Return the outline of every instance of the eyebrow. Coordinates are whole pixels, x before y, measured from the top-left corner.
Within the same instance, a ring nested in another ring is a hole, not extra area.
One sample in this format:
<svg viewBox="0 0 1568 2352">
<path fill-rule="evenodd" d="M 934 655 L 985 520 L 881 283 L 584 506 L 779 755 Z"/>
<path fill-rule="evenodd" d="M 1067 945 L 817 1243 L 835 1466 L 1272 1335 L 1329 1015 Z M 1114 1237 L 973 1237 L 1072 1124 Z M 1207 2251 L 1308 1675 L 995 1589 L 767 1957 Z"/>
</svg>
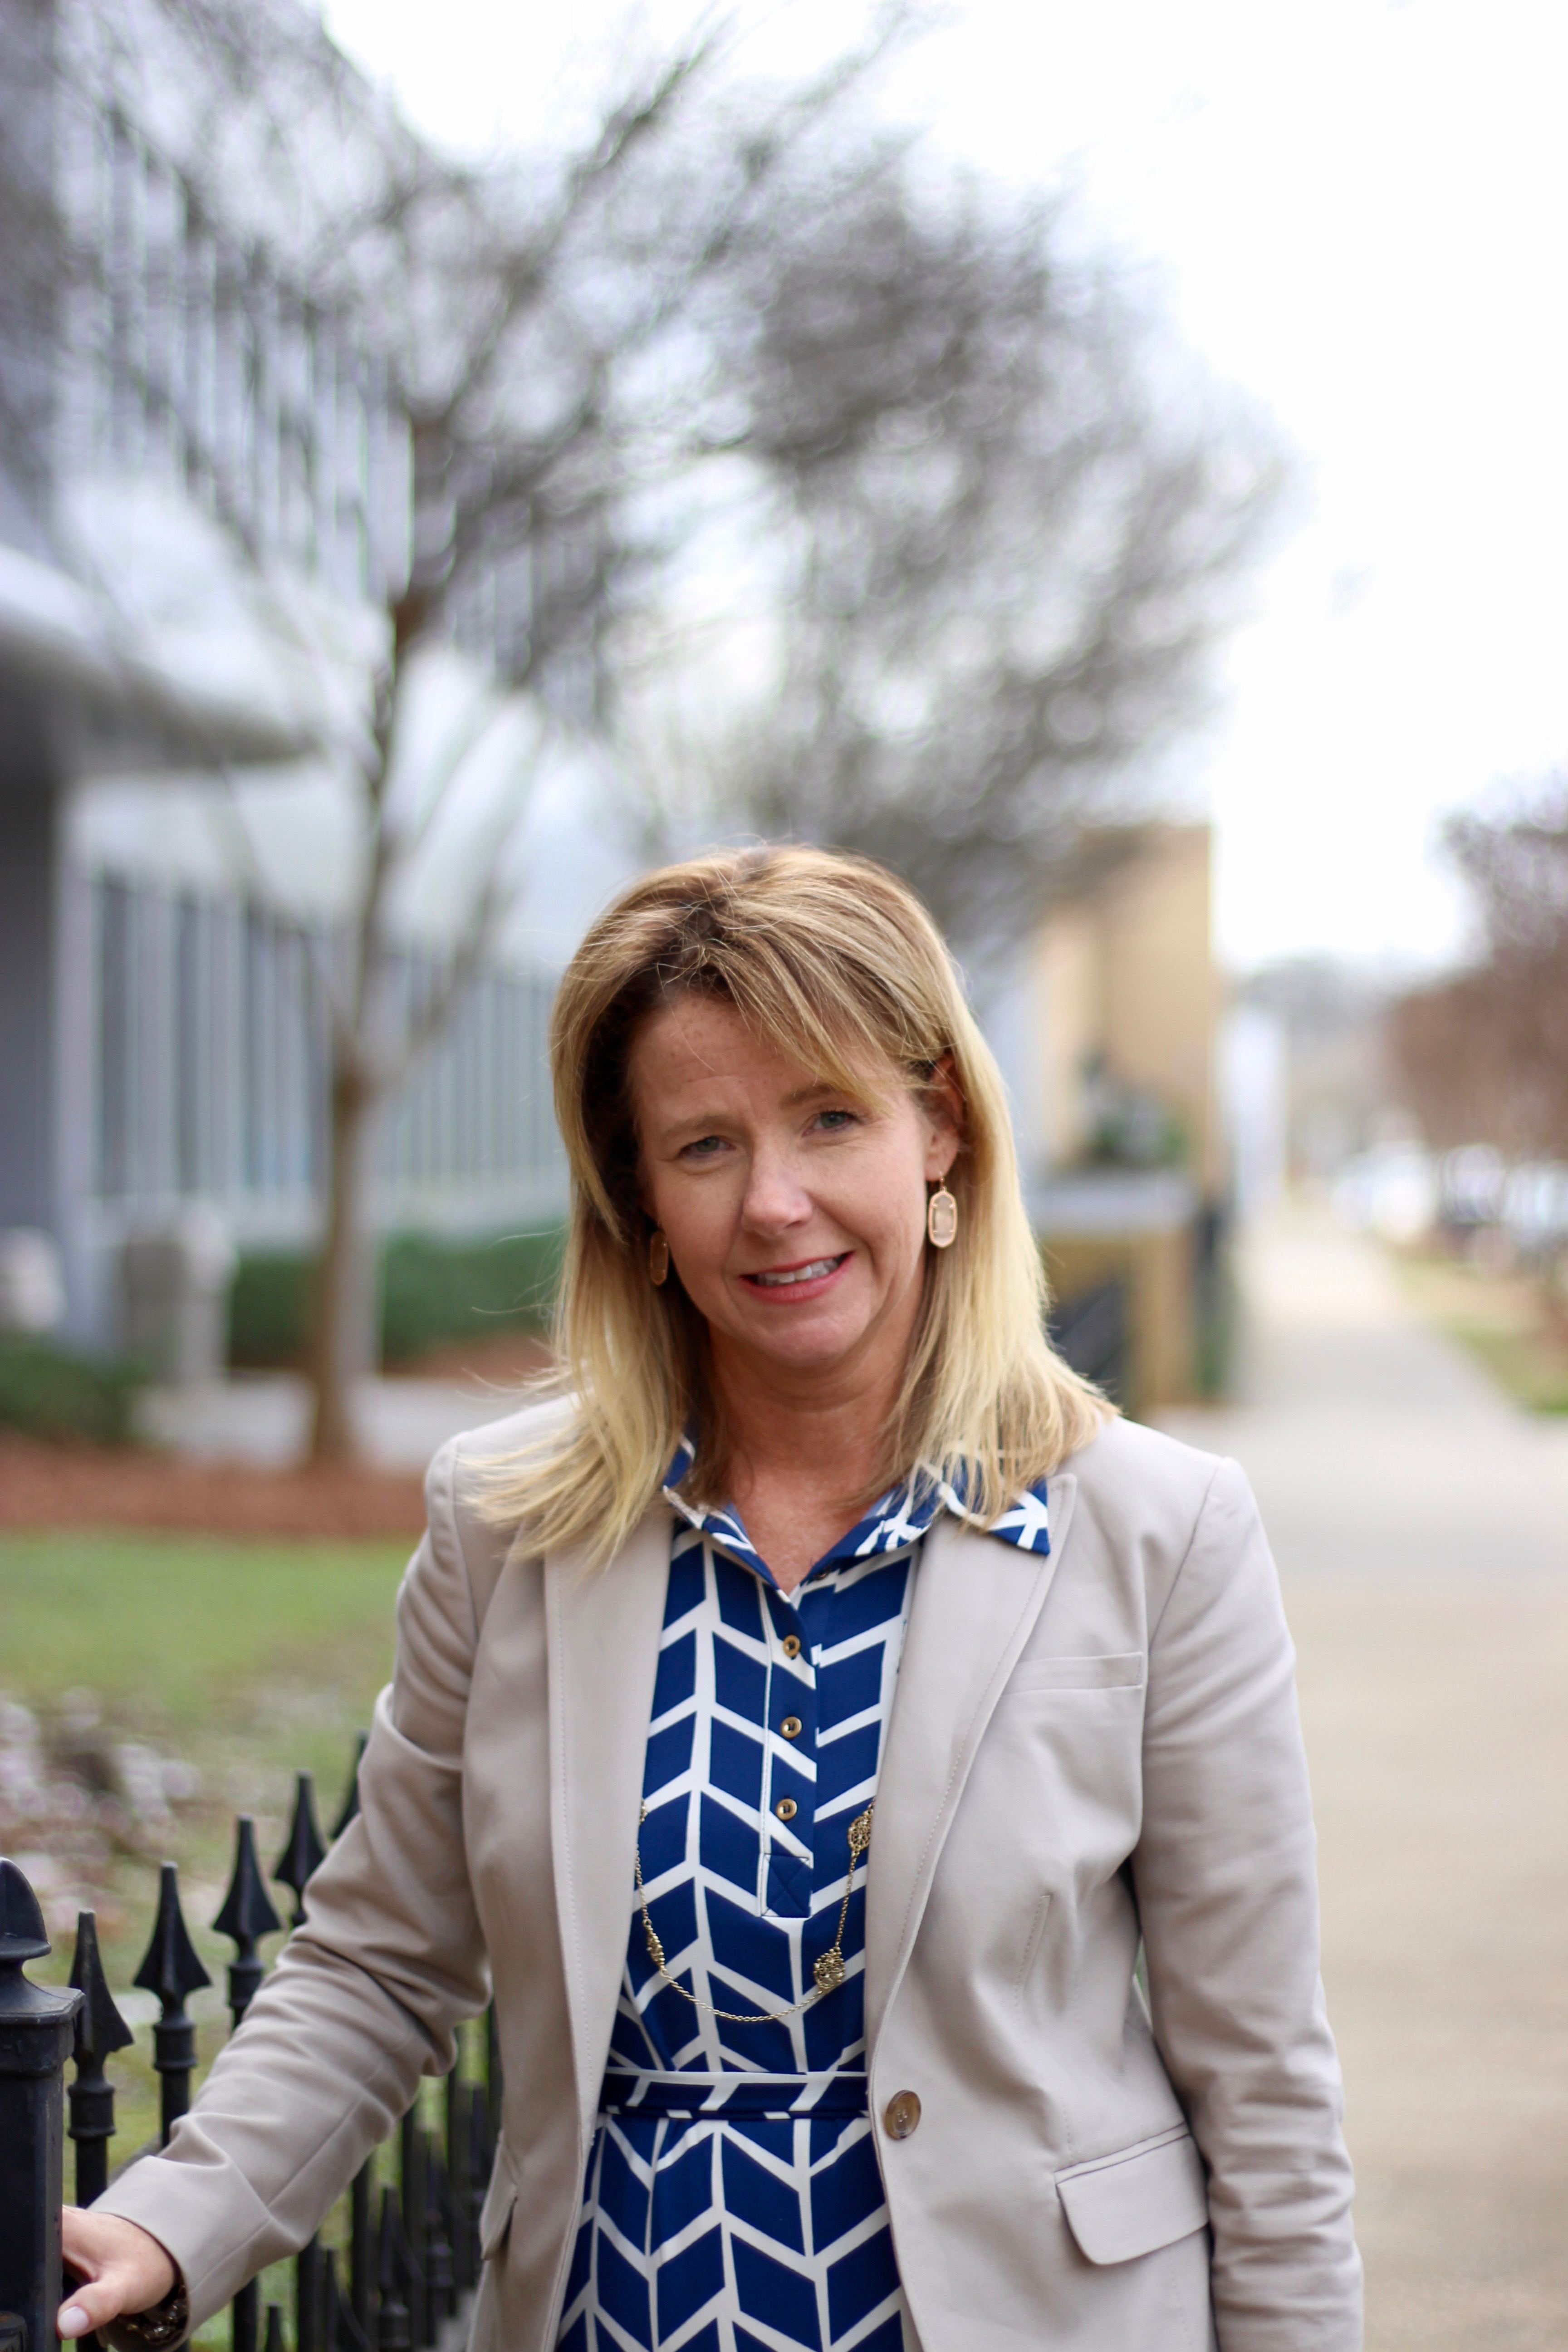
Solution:
<svg viewBox="0 0 1568 2352">
<path fill-rule="evenodd" d="M 783 1098 L 783 1107 L 787 1109 L 800 1108 L 821 1097 L 841 1095 L 870 1107 L 876 1099 L 868 1090 L 841 1087 L 825 1078 L 795 1089 Z M 652 1137 L 664 1143 L 687 1131 L 700 1133 L 707 1131 L 719 1115 L 694 1113 L 689 1117 L 668 1121 L 651 1129 Z"/>
<path fill-rule="evenodd" d="M 784 1098 L 784 1107 L 789 1108 L 799 1107 L 824 1095 L 847 1093 L 855 1094 L 857 1090 L 837 1086 L 826 1080 L 814 1082 L 791 1093 Z"/>
</svg>

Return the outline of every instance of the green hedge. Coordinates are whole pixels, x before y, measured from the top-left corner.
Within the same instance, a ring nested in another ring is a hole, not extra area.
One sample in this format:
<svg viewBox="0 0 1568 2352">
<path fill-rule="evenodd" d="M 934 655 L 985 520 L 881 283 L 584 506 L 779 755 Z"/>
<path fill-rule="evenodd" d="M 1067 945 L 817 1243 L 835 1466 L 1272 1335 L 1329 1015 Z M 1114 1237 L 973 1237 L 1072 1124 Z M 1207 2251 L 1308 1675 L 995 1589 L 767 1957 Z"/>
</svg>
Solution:
<svg viewBox="0 0 1568 2352">
<path fill-rule="evenodd" d="M 227 1358 L 231 1365 L 248 1368 L 296 1365 L 302 1360 L 308 1327 L 310 1265 L 307 1259 L 295 1254 L 269 1253 L 240 1256 L 228 1299 Z"/>
<path fill-rule="evenodd" d="M 540 1331 L 544 1328 L 560 1260 L 563 1229 L 556 1225 L 542 1231 L 504 1235 L 489 1242 L 455 1242 L 426 1234 L 395 1235 L 384 1250 L 381 1268 L 383 1360 L 388 1365 L 407 1364 L 446 1340 L 473 1339 L 499 1331 Z M 242 1256 L 231 1291 L 229 1305 L 229 1360 L 239 1367 L 298 1364 L 303 1354 L 308 1327 L 312 1262 L 299 1254 L 270 1253 Z"/>
<path fill-rule="evenodd" d="M 46 1438 L 82 1438 L 103 1444 L 125 1443 L 131 1436 L 132 1407 L 142 1374 L 130 1362 L 100 1360 L 44 1339 L 0 1336 L 0 1424 Z"/>
</svg>

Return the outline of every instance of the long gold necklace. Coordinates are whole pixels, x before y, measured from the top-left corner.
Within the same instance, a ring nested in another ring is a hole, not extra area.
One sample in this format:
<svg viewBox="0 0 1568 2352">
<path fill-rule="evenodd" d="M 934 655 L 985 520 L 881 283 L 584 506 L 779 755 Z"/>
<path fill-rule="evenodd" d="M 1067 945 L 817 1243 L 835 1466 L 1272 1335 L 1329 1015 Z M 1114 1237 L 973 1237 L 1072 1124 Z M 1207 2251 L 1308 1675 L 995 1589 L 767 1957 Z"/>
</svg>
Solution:
<svg viewBox="0 0 1568 2352">
<path fill-rule="evenodd" d="M 842 1985 L 847 1974 L 842 1949 L 856 1864 L 869 1847 L 875 1800 L 848 1824 L 847 1834 L 851 1856 L 835 1941 L 814 1963 L 814 1988 L 802 2000 L 779 2011 L 761 2011 L 751 2014 L 726 2011 L 699 1998 L 679 1983 L 668 1969 L 663 1947 L 651 1920 L 640 1854 L 640 1828 L 647 1819 L 647 1803 L 641 1805 L 636 1849 L 636 1883 L 649 1958 L 658 1974 L 690 2005 L 723 2021 L 752 2023 L 784 2021 Z"/>
</svg>

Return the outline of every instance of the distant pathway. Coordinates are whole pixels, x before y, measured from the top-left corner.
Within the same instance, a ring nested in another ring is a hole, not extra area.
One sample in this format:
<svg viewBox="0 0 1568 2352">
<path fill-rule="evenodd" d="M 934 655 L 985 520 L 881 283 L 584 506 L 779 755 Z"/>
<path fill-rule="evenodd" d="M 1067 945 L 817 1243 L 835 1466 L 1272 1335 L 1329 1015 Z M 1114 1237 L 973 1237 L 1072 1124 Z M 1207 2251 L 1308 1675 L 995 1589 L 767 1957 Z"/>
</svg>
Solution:
<svg viewBox="0 0 1568 2352">
<path fill-rule="evenodd" d="M 1279 1561 L 1293 1632 L 1320 1828 L 1327 1992 L 1343 2057 L 1369 2292 L 1367 2352 L 1564 2352 L 1568 2345 L 1568 1423 L 1532 1422 L 1514 1410 L 1456 1348 L 1414 1321 L 1377 1253 L 1328 1226 L 1297 1222 L 1256 1236 L 1243 1255 L 1248 1325 L 1241 1403 L 1224 1412 L 1167 1417 L 1174 1433 L 1238 1456 L 1255 1485 Z"/>
<path fill-rule="evenodd" d="M 200 1459 L 238 1461 L 278 1468 L 300 1462 L 308 1447 L 311 1409 L 310 1391 L 303 1378 L 287 1373 L 240 1374 L 192 1388 L 153 1390 L 143 1399 L 138 1418 L 142 1433 L 152 1442 Z M 520 1398 L 475 1378 L 447 1381 L 405 1377 L 365 1379 L 355 1383 L 353 1403 L 365 1460 L 382 1468 L 423 1473 L 434 1453 L 453 1434 L 482 1425 L 516 1410 Z"/>
</svg>

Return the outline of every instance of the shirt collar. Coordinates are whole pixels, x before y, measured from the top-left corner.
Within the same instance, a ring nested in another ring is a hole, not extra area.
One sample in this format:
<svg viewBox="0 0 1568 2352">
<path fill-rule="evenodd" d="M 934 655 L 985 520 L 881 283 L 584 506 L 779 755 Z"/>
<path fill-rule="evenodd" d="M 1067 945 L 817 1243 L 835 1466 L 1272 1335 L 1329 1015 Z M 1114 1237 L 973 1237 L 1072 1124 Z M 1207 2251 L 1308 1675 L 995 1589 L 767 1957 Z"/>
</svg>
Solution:
<svg viewBox="0 0 1568 2352">
<path fill-rule="evenodd" d="M 808 1571 L 812 1579 L 841 1565 L 907 1548 L 924 1535 L 941 1509 L 978 1528 L 980 1521 L 966 1507 L 960 1487 L 919 1470 L 892 1488 Z M 662 1487 L 663 1497 L 679 1515 L 742 1561 L 768 1574 L 765 1563 L 752 1543 L 739 1512 L 731 1507 L 702 1507 L 690 1502 L 679 1491 L 695 1460 L 695 1434 L 689 1431 L 678 1448 Z M 1018 1549 L 1042 1553 L 1049 1552 L 1047 1481 L 1021 1494 L 984 1532 Z"/>
</svg>

